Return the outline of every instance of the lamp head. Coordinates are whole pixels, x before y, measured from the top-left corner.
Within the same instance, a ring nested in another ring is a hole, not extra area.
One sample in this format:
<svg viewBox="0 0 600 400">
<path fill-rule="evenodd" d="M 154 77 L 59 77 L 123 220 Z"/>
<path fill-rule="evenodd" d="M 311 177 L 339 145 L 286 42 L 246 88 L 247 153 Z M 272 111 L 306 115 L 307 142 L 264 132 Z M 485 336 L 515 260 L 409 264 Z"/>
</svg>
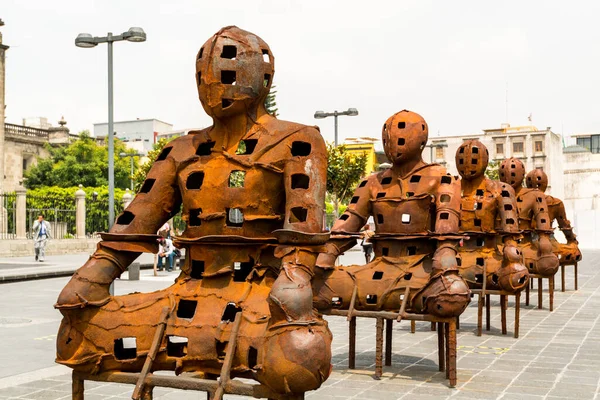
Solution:
<svg viewBox="0 0 600 400">
<path fill-rule="evenodd" d="M 327 116 L 324 111 L 323 111 L 320 110 L 315 112 L 314 117 L 316 119 L 323 119 L 327 117 Z"/>
<path fill-rule="evenodd" d="M 359 114 L 357 109 L 355 108 L 349 108 L 346 113 L 346 115 L 351 116 L 357 116 Z"/>
<path fill-rule="evenodd" d="M 75 44 L 77 47 L 86 48 L 91 48 L 97 46 L 97 44 L 94 39 L 92 35 L 88 33 L 80 33 L 75 40 Z"/>
<path fill-rule="evenodd" d="M 124 35 L 128 41 L 133 42 L 142 42 L 146 41 L 146 34 L 142 28 L 138 27 L 131 27 Z"/>
</svg>

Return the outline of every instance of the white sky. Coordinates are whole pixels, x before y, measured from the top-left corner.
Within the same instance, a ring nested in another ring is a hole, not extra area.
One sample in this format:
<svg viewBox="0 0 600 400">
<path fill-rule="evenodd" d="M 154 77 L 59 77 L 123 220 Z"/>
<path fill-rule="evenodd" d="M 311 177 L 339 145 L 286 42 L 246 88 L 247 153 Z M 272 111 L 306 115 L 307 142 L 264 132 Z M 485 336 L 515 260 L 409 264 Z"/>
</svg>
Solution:
<svg viewBox="0 0 600 400">
<path fill-rule="evenodd" d="M 22 117 L 45 116 L 55 125 L 63 114 L 72 132 L 92 128 L 92 123 L 107 121 L 107 67 L 106 44 L 89 50 L 75 47 L 74 39 L 81 31 L 104 37 L 109 30 L 118 35 L 132 26 L 141 26 L 149 36 L 146 43 L 119 42 L 114 45 L 115 85 L 115 120 L 155 118 L 174 124 L 175 128 L 205 127 L 211 123 L 199 104 L 195 84 L 195 57 L 200 45 L 221 27 L 233 24 L 261 36 L 274 52 L 279 118 L 319 126 L 326 140 L 333 141 L 333 119 L 313 120 L 314 110 L 333 111 L 356 107 L 360 113 L 359 117 L 340 117 L 340 137 L 380 136 L 382 123 L 393 113 L 405 108 L 421 113 L 429 123 L 430 136 L 472 133 L 498 126 L 506 120 L 505 95 L 508 83 L 508 120 L 513 126 L 527 123 L 527 115 L 533 113 L 533 123 L 540 128 L 551 126 L 556 133 L 600 132 L 600 56 L 600 2 L 596 1 L 348 1 L 246 1 L 228 0 L 202 1 L 111 0 L 97 1 L 0 0 L 0 16 L 7 25 L 1 28 L 5 44 L 11 46 L 7 53 L 6 84 L 7 122 L 20 123 Z"/>
</svg>

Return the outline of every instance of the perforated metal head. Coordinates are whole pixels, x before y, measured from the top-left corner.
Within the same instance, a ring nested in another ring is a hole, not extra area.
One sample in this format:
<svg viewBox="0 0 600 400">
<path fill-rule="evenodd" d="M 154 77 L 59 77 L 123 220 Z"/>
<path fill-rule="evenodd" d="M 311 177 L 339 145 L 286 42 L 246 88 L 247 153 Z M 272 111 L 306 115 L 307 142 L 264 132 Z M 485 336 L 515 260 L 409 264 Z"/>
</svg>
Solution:
<svg viewBox="0 0 600 400">
<path fill-rule="evenodd" d="M 489 153 L 486 147 L 479 140 L 467 140 L 458 148 L 455 156 L 456 166 L 459 173 L 463 178 L 468 180 L 476 178 L 483 175 L 487 167 L 489 159 Z"/>
<path fill-rule="evenodd" d="M 499 177 L 502 182 L 509 184 L 516 189 L 522 186 L 522 184 L 525 174 L 525 168 L 522 162 L 516 158 L 512 157 L 504 160 L 501 164 L 499 170 Z"/>
<path fill-rule="evenodd" d="M 545 193 L 548 185 L 548 177 L 542 169 L 536 168 L 528 173 L 525 180 L 527 188 L 533 188 L 538 189 Z"/>
<path fill-rule="evenodd" d="M 419 114 L 406 110 L 402 110 L 389 118 L 383 126 L 382 137 L 384 146 L 384 150 L 389 160 L 395 164 L 400 164 L 405 161 L 420 156 L 421 153 L 427 142 L 428 136 L 428 127 L 426 122 Z"/>
<path fill-rule="evenodd" d="M 234 26 L 229 26 L 222 29 L 210 38 L 200 49 L 196 58 L 196 78 L 199 97 L 205 111 L 212 117 L 220 118 L 248 112 L 254 115 L 259 107 L 263 107 L 264 101 L 269 92 L 274 74 L 274 58 L 269 47 L 262 39 L 255 35 Z"/>
</svg>

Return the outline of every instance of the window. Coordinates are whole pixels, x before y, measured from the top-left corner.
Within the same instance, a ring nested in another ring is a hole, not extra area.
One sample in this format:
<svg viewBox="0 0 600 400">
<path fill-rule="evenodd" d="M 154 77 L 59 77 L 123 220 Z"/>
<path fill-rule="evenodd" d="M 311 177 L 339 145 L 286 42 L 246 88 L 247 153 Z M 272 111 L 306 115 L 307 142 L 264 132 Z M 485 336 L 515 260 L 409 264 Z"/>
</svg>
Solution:
<svg viewBox="0 0 600 400">
<path fill-rule="evenodd" d="M 504 155 L 504 147 L 503 143 L 496 143 L 496 156 L 499 157 L 503 157 Z"/>
<path fill-rule="evenodd" d="M 583 138 L 577 138 L 577 145 L 581 146 L 589 150 L 591 150 L 591 137 L 585 137 Z"/>
<path fill-rule="evenodd" d="M 537 139 L 534 143 L 534 150 L 536 153 L 540 153 L 543 152 L 543 141 L 538 141 Z"/>
<path fill-rule="evenodd" d="M 443 161 L 444 157 L 444 148 L 442 147 L 436 147 L 436 153 L 435 151 L 436 160 L 442 159 Z"/>
<path fill-rule="evenodd" d="M 591 147 L 590 149 L 592 153 L 600 153 L 600 135 L 592 135 L 591 138 Z"/>
<path fill-rule="evenodd" d="M 523 146 L 523 142 L 514 142 L 513 145 L 513 153 L 517 154 L 518 153 L 522 154 L 523 152 L 524 147 Z"/>
<path fill-rule="evenodd" d="M 583 137 L 577 138 L 577 145 L 581 146 L 596 154 L 600 153 L 600 135 L 591 135 L 588 137 Z"/>
</svg>

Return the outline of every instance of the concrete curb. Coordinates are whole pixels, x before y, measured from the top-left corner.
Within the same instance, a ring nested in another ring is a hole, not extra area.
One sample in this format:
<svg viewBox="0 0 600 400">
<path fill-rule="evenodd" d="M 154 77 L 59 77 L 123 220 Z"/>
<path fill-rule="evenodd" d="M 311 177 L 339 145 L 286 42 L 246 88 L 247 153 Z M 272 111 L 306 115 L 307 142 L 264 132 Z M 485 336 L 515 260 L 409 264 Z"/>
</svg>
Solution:
<svg viewBox="0 0 600 400">
<path fill-rule="evenodd" d="M 0 276 L 0 284 L 5 283 L 18 282 L 23 281 L 43 279 L 47 279 L 61 277 L 72 276 L 77 269 L 76 267 L 72 269 L 64 269 L 55 271 L 35 272 L 31 272 L 23 271 L 23 273 L 8 275 Z M 153 269 L 153 264 L 140 264 L 140 269 Z"/>
</svg>

